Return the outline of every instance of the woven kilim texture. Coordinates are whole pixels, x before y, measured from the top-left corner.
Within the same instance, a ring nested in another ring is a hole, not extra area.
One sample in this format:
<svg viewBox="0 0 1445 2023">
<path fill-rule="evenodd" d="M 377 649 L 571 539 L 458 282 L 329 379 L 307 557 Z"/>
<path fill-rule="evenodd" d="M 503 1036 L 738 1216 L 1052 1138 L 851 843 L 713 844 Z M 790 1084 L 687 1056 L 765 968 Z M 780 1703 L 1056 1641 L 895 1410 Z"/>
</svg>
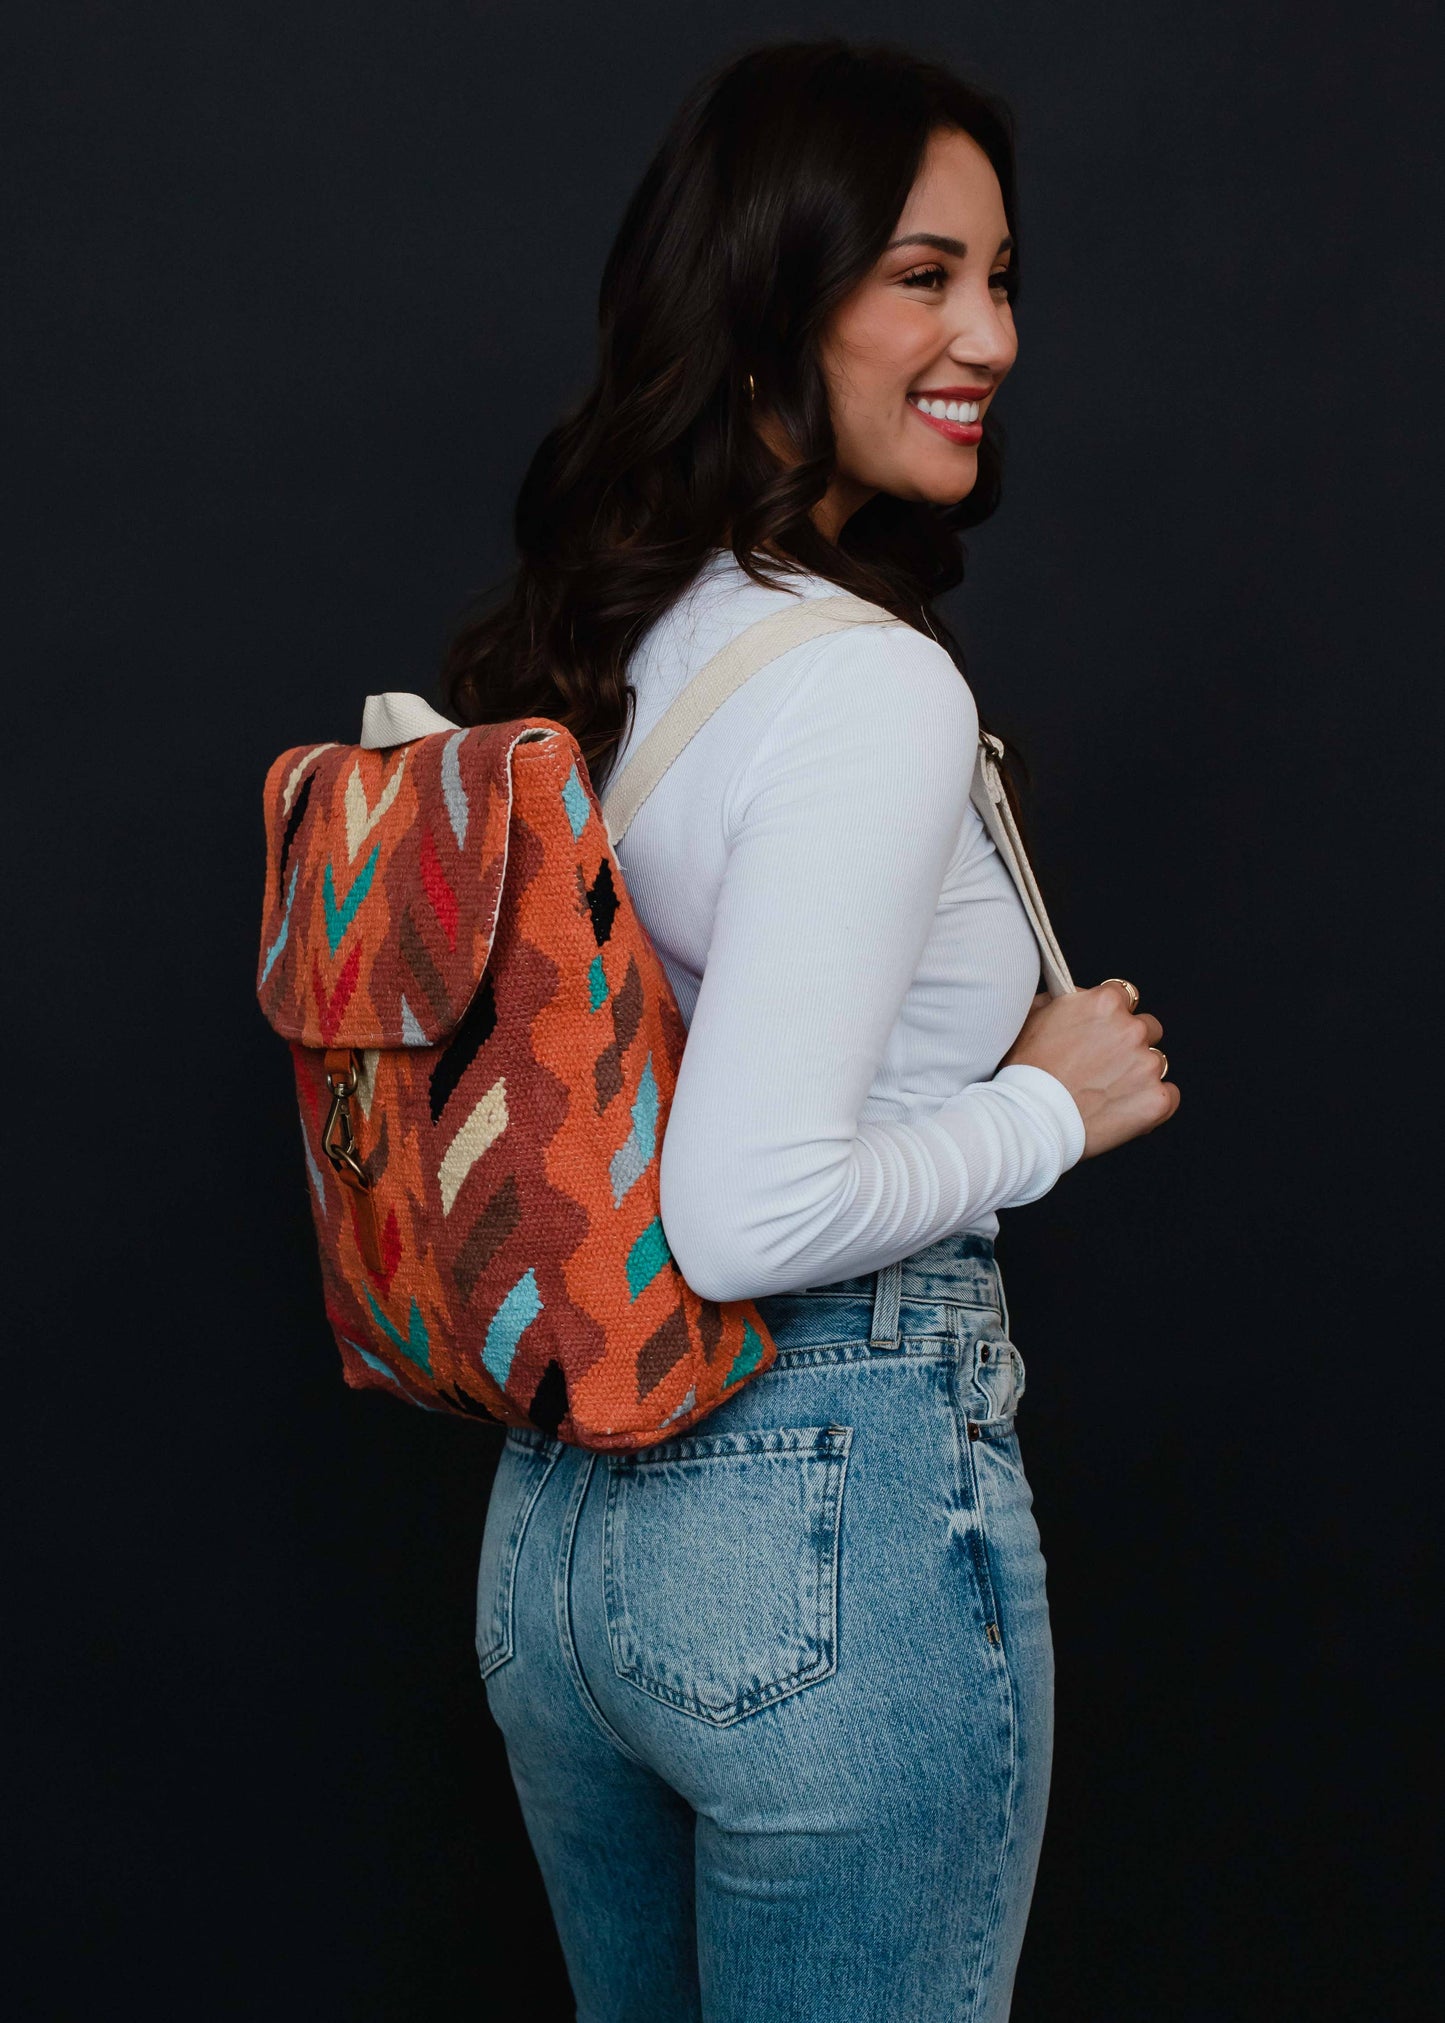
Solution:
<svg viewBox="0 0 1445 2023">
<path fill-rule="evenodd" d="M 580 1447 L 640 1449 L 689 1427 L 774 1359 L 774 1343 L 753 1302 L 709 1302 L 687 1287 L 666 1243 L 659 1212 L 659 1155 L 686 1034 L 667 976 L 629 900 L 578 745 L 558 723 L 532 718 L 432 735 L 384 752 L 331 744 L 285 752 L 266 777 L 267 874 L 257 992 L 268 1022 L 291 1043 L 326 1308 L 349 1385 L 381 1388 L 420 1405 L 540 1428 Z M 358 1077 L 348 1110 L 362 1181 L 344 1187 L 327 1155 L 328 1063 L 349 1059 Z"/>
</svg>

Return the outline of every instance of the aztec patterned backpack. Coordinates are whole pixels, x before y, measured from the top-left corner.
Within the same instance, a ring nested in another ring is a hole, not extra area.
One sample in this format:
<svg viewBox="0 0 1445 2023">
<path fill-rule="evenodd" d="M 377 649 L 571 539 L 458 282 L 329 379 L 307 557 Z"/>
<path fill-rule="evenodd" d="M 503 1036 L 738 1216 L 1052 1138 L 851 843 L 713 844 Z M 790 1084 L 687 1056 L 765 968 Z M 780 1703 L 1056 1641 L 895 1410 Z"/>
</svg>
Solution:
<svg viewBox="0 0 1445 2023">
<path fill-rule="evenodd" d="M 360 747 L 326 743 L 283 753 L 266 776 L 267 873 L 257 990 L 267 1021 L 291 1046 L 326 1311 L 349 1385 L 493 1422 L 534 1427 L 581 1448 L 639 1450 L 686 1429 L 774 1361 L 774 1342 L 753 1301 L 708 1301 L 688 1287 L 669 1249 L 659 1213 L 659 1155 L 687 1032 L 664 970 L 630 902 L 613 848 L 662 774 L 718 706 L 754 673 L 794 645 L 845 625 L 902 622 L 881 608 L 845 594 L 801 601 L 746 628 L 692 679 L 607 788 L 605 818 L 572 735 L 546 717 L 459 729 L 412 695 L 369 697 Z M 1008 811 L 986 739 L 973 795 L 1017 879 Z M 1041 939 L 1052 988 L 1068 987 L 1061 957 Z"/>
</svg>

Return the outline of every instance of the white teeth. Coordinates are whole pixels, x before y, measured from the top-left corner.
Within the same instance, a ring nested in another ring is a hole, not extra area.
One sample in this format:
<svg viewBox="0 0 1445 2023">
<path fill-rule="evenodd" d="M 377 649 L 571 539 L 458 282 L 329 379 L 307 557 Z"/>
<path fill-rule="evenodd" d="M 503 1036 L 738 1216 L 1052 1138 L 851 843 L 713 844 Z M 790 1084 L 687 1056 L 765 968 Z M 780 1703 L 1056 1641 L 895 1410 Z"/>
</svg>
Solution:
<svg viewBox="0 0 1445 2023">
<path fill-rule="evenodd" d="M 940 399 L 932 399 L 909 395 L 910 400 L 925 413 L 937 418 L 945 418 L 952 421 L 966 424 L 975 422 L 979 419 L 980 407 L 978 402 L 947 401 Z"/>
</svg>

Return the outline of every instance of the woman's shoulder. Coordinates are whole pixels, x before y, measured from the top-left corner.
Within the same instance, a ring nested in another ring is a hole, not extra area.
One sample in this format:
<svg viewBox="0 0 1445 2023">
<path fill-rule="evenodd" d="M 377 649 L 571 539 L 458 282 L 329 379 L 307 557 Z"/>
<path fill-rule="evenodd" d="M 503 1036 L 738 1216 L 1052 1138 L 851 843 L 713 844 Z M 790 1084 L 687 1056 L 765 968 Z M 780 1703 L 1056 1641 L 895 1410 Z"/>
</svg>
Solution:
<svg viewBox="0 0 1445 2023">
<path fill-rule="evenodd" d="M 803 736 L 867 724 L 882 744 L 915 745 L 920 738 L 932 736 L 949 742 L 973 743 L 978 735 L 978 711 L 970 687 L 952 657 L 939 642 L 900 619 L 890 622 L 860 623 L 825 633 L 790 653 L 794 670 L 778 726 L 780 733 Z"/>
<path fill-rule="evenodd" d="M 774 684 L 724 796 L 724 830 L 731 844 L 755 821 L 797 820 L 801 833 L 892 834 L 903 808 L 917 836 L 955 840 L 965 819 L 977 748 L 978 714 L 971 690 L 951 657 L 937 641 L 902 623 L 862 624 L 823 635 L 789 651 L 773 664 Z"/>
<path fill-rule="evenodd" d="M 875 750 L 881 763 L 923 763 L 930 749 L 943 748 L 953 759 L 976 744 L 979 716 L 968 684 L 948 651 L 931 636 L 900 620 L 836 628 L 788 647 L 744 685 L 751 692 L 737 724 L 745 718 L 751 759 L 764 768 L 773 762 L 826 767 L 859 741 Z M 646 634 L 629 674 L 639 698 L 639 732 L 651 725 L 718 651 L 752 624 L 808 600 L 840 595 L 840 585 L 812 572 L 790 571 L 776 586 L 754 583 L 728 550 L 716 551 L 687 589 Z"/>
</svg>

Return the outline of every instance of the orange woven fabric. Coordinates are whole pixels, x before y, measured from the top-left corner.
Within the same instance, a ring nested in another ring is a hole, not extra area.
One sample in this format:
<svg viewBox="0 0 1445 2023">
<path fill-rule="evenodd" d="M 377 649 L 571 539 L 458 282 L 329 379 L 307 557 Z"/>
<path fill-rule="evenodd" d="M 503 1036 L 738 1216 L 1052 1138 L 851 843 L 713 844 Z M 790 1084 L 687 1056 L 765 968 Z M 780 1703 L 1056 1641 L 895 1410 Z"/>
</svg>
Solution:
<svg viewBox="0 0 1445 2023">
<path fill-rule="evenodd" d="M 327 1311 L 349 1385 L 380 1388 L 422 1405 L 537 1427 L 584 1448 L 640 1449 L 689 1427 L 774 1359 L 774 1343 L 753 1302 L 710 1302 L 689 1289 L 668 1248 L 659 1213 L 659 1158 L 686 1032 L 664 970 L 629 900 L 579 748 L 564 727 L 542 717 L 427 736 L 384 752 L 332 744 L 285 752 L 266 777 L 267 873 L 257 990 L 267 1020 L 291 1045 Z M 350 1076 L 355 1086 L 334 1115 L 333 1089 Z"/>
</svg>

